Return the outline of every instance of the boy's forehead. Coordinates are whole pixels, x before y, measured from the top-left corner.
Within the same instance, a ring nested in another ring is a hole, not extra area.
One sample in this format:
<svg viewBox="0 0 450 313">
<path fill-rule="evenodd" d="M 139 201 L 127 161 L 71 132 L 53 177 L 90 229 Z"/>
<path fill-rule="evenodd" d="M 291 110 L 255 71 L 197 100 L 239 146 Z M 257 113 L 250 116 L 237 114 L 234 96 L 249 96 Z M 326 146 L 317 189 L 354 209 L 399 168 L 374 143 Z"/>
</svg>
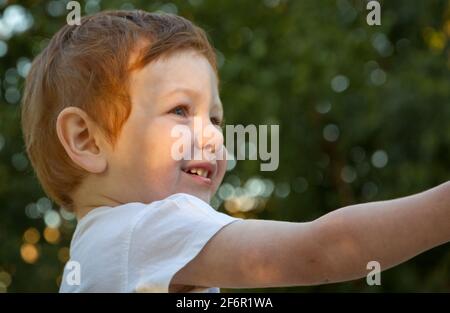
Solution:
<svg viewBox="0 0 450 313">
<path fill-rule="evenodd" d="M 133 73 L 132 82 L 131 86 L 136 92 L 149 94 L 147 95 L 158 98 L 169 98 L 178 95 L 186 95 L 195 99 L 208 98 L 216 108 L 222 110 L 222 106 L 219 95 L 218 88 L 218 82 L 216 74 L 207 59 L 194 51 L 183 51 L 158 59 L 148 64 L 143 68 Z"/>
<path fill-rule="evenodd" d="M 177 85 L 175 84 L 170 86 L 170 87 L 163 91 L 161 96 L 164 98 L 169 98 L 178 94 L 186 95 L 195 100 L 200 100 L 205 97 L 204 92 L 206 88 L 199 89 L 193 88 L 188 87 L 190 86 Z M 217 92 L 215 92 L 210 95 L 211 105 L 213 109 L 218 111 L 223 112 L 222 104 L 219 96 Z"/>
<path fill-rule="evenodd" d="M 181 86 L 187 88 L 200 91 L 216 91 L 217 87 L 217 79 L 215 73 L 206 58 L 194 52 L 189 51 L 187 52 L 179 52 L 173 55 L 159 59 L 150 65 L 147 74 L 149 75 L 149 79 L 154 83 L 159 83 L 159 90 L 163 93 L 168 93 Z"/>
</svg>

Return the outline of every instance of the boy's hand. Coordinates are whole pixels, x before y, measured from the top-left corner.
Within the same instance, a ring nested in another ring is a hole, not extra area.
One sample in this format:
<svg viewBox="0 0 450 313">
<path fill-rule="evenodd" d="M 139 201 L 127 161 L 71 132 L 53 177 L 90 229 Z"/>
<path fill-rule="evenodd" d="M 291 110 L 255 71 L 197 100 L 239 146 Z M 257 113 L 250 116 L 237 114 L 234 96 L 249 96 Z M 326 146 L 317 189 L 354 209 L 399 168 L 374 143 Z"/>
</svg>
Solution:
<svg viewBox="0 0 450 313">
<path fill-rule="evenodd" d="M 351 280 L 363 277 L 367 274 L 366 264 L 371 261 L 378 261 L 383 269 L 394 266 L 436 246 L 450 241 L 450 181 L 434 188 L 415 195 L 388 201 L 373 202 L 349 206 L 332 212 L 312 222 L 301 223 L 261 220 L 244 220 L 233 223 L 225 227 L 215 235 L 195 258 L 175 275 L 170 284 L 177 285 L 208 286 L 235 288 L 248 288 L 311 285 Z"/>
</svg>

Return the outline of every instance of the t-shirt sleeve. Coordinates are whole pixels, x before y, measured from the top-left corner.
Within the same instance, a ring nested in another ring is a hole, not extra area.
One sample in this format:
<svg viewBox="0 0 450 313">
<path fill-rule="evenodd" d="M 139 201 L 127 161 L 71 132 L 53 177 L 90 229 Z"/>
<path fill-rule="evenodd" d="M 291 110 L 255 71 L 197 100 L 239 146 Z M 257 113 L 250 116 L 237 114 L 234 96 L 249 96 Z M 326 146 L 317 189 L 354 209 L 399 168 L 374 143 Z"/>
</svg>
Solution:
<svg viewBox="0 0 450 313">
<path fill-rule="evenodd" d="M 129 250 L 128 273 L 128 282 L 130 289 L 139 292 L 168 292 L 170 282 L 174 275 L 197 255 L 211 238 L 223 227 L 239 219 L 217 211 L 204 201 L 194 196 L 182 193 L 178 193 L 160 201 L 148 205 L 139 217 L 132 231 Z"/>
</svg>

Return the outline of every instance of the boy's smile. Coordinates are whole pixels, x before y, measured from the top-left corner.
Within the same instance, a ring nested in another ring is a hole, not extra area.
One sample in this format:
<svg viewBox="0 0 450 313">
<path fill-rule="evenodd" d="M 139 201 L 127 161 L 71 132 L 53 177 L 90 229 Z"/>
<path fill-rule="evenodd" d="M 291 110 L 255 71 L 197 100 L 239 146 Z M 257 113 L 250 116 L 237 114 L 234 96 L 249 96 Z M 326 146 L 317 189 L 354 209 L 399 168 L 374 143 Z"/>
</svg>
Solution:
<svg viewBox="0 0 450 313">
<path fill-rule="evenodd" d="M 216 173 L 217 166 L 216 163 L 204 162 L 197 163 L 193 163 L 183 168 L 183 171 L 191 177 L 197 182 L 210 185 L 212 183 L 212 179 L 215 177 Z"/>
</svg>

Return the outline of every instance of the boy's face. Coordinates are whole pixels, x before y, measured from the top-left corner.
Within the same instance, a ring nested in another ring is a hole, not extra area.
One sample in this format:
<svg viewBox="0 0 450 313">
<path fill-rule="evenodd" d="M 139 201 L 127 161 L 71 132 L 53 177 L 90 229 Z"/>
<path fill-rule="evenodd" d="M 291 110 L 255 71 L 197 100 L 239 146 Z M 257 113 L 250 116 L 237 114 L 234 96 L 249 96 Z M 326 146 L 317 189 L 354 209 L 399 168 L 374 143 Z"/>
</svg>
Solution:
<svg viewBox="0 0 450 313">
<path fill-rule="evenodd" d="M 185 50 L 155 61 L 132 73 L 130 81 L 130 93 L 132 104 L 132 110 L 122 129 L 114 151 L 108 155 L 108 165 L 112 181 L 118 182 L 114 186 L 116 199 L 120 202 L 140 202 L 147 203 L 162 199 L 172 194 L 180 192 L 191 194 L 209 203 L 223 178 L 226 168 L 225 148 L 223 146 L 223 135 L 217 123 L 223 119 L 222 107 L 218 92 L 217 79 L 213 69 L 205 57 L 192 50 Z M 178 160 L 173 154 L 173 147 L 180 137 L 173 136 L 172 131 L 178 124 L 191 131 L 190 143 L 192 151 L 200 151 L 201 160 L 191 158 Z M 206 178 L 186 172 L 194 168 L 201 168 L 209 171 Z M 202 123 L 203 130 L 207 127 L 215 134 L 198 132 L 193 121 Z"/>
</svg>

